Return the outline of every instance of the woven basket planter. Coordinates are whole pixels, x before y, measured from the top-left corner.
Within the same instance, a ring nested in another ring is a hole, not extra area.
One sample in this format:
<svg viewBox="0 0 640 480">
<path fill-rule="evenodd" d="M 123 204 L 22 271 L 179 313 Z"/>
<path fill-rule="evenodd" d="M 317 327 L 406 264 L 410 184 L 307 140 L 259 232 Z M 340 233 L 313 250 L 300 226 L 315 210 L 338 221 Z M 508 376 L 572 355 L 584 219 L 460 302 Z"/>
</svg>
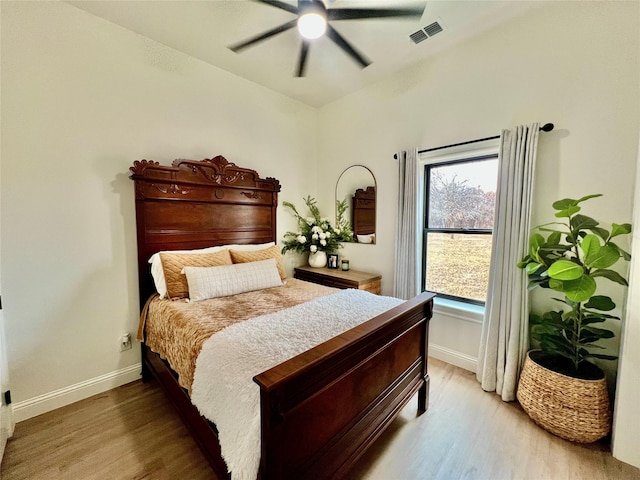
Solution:
<svg viewBox="0 0 640 480">
<path fill-rule="evenodd" d="M 560 374 L 539 365 L 531 359 L 531 350 L 527 355 L 517 390 L 517 398 L 522 407 L 532 420 L 546 430 L 560 437 L 574 442 L 591 443 L 607 435 L 610 430 L 611 416 L 606 379 L 592 380 L 579 379 Z"/>
</svg>

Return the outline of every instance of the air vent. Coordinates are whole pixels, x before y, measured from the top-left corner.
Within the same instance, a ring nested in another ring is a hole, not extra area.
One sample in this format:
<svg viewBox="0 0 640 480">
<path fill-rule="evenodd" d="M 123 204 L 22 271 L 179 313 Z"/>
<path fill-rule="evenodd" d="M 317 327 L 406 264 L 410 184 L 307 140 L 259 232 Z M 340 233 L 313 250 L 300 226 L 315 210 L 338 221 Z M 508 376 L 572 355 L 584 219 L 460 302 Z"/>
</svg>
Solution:
<svg viewBox="0 0 640 480">
<path fill-rule="evenodd" d="M 424 30 L 429 37 L 431 37 L 443 31 L 443 28 L 437 21 L 425 27 L 424 26 Z"/>
<path fill-rule="evenodd" d="M 422 30 L 420 30 L 410 35 L 410 39 L 416 44 L 420 43 L 428 38 L 427 34 Z"/>
<path fill-rule="evenodd" d="M 420 30 L 413 33 L 409 36 L 412 41 L 416 44 L 421 42 L 443 31 L 444 30 L 442 22 L 436 21 Z"/>
</svg>

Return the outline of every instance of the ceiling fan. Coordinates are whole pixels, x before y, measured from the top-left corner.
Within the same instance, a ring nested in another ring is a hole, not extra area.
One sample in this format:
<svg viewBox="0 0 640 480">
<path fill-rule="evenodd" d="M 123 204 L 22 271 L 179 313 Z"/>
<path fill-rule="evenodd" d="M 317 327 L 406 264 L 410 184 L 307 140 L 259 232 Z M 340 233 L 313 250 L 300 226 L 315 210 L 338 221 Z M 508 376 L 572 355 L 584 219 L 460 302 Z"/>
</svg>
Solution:
<svg viewBox="0 0 640 480">
<path fill-rule="evenodd" d="M 376 18 L 399 17 L 421 17 L 424 8 L 415 7 L 395 8 L 328 8 L 322 0 L 298 0 L 298 7 L 279 0 L 253 0 L 255 1 L 281 9 L 296 15 L 297 18 L 262 33 L 230 46 L 228 48 L 237 53 L 282 32 L 284 32 L 297 26 L 299 32 L 302 37 L 302 44 L 296 70 L 296 77 L 303 77 L 307 61 L 307 57 L 311 41 L 326 34 L 331 40 L 363 68 L 372 63 L 360 53 L 341 35 L 327 22 L 337 20 L 356 20 Z"/>
</svg>

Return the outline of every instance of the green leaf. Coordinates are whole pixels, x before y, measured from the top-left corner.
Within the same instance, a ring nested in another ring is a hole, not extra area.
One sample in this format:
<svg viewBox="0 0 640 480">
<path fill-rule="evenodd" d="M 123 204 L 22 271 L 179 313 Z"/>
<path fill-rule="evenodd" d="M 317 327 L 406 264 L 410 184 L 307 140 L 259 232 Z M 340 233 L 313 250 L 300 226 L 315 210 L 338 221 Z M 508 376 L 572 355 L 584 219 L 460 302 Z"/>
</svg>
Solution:
<svg viewBox="0 0 640 480">
<path fill-rule="evenodd" d="M 564 252 L 570 251 L 572 247 L 571 245 L 561 244 L 556 244 L 546 243 L 537 250 L 541 256 L 544 253 L 548 255 L 553 254 L 559 258 L 563 256 Z"/>
<path fill-rule="evenodd" d="M 578 204 L 578 200 L 567 198 L 553 202 L 552 207 L 556 210 L 565 210 Z"/>
<path fill-rule="evenodd" d="M 617 262 L 620 258 L 620 254 L 618 250 L 610 245 L 605 245 L 592 255 L 586 256 L 584 260 L 585 265 L 590 268 L 608 268 Z"/>
<path fill-rule="evenodd" d="M 536 263 L 532 262 L 527 264 L 525 270 L 528 275 L 532 275 L 533 274 L 541 268 L 544 266 L 538 263 Z"/>
<path fill-rule="evenodd" d="M 541 347 L 545 350 L 550 351 L 565 356 L 573 354 L 573 345 L 567 339 L 562 336 L 548 333 L 543 333 L 540 338 Z"/>
<path fill-rule="evenodd" d="M 555 328 L 562 327 L 563 325 L 562 312 L 550 311 L 544 314 L 540 319 L 539 324 L 546 326 L 551 326 Z"/>
<path fill-rule="evenodd" d="M 560 280 L 554 279 L 549 279 L 549 288 L 560 292 L 564 292 L 564 282 Z"/>
<path fill-rule="evenodd" d="M 561 239 L 561 232 L 555 231 L 553 231 L 553 232 L 549 234 L 546 244 L 549 245 L 557 245 L 560 243 Z"/>
<path fill-rule="evenodd" d="M 591 310 L 583 309 L 583 311 L 587 316 L 582 319 L 587 318 L 596 317 L 604 319 L 611 319 L 620 320 L 620 317 L 619 317 L 612 315 L 602 313 Z"/>
<path fill-rule="evenodd" d="M 531 235 L 529 242 L 530 250 L 535 251 L 542 245 L 544 244 L 544 238 L 541 234 L 537 233 Z"/>
<path fill-rule="evenodd" d="M 594 228 L 598 225 L 598 222 L 592 218 L 584 215 L 576 215 L 571 219 L 570 223 L 573 230 L 578 230 Z"/>
<path fill-rule="evenodd" d="M 571 250 L 569 246 L 566 248 L 562 246 L 557 247 L 559 248 L 553 248 L 541 247 L 538 251 L 539 263 L 542 263 L 547 266 L 551 265 L 557 261 L 565 258 L 565 254 L 567 250 Z"/>
<path fill-rule="evenodd" d="M 556 335 L 560 330 L 557 326 L 545 325 L 533 325 L 530 330 L 531 333 L 534 338 L 539 339 L 541 338 L 542 334 L 549 334 Z"/>
<path fill-rule="evenodd" d="M 575 302 L 580 303 L 588 300 L 596 292 L 596 283 L 594 279 L 589 276 L 585 275 L 576 280 L 566 281 L 563 282 L 563 290 L 567 298 Z"/>
<path fill-rule="evenodd" d="M 544 237 L 540 234 L 536 234 L 531 235 L 529 242 L 529 255 L 535 260 L 539 263 L 542 263 L 538 254 L 538 250 L 540 246 L 544 244 Z"/>
<path fill-rule="evenodd" d="M 564 299 L 556 298 L 558 297 L 553 297 L 552 299 L 570 306 L 572 308 L 577 304 L 565 297 Z"/>
<path fill-rule="evenodd" d="M 616 335 L 611 330 L 593 327 L 584 327 L 581 332 L 587 334 L 590 336 L 595 337 L 598 339 L 612 338 Z"/>
<path fill-rule="evenodd" d="M 631 233 L 632 229 L 632 227 L 630 223 L 619 224 L 613 223 L 612 226 L 611 234 L 611 238 L 612 238 L 619 235 L 627 234 Z"/>
<path fill-rule="evenodd" d="M 599 269 L 591 272 L 590 275 L 592 277 L 604 277 L 610 280 L 625 286 L 628 286 L 628 282 L 618 273 L 612 270 L 606 269 Z"/>
<path fill-rule="evenodd" d="M 543 333 L 541 336 L 541 341 L 552 344 L 558 349 L 568 353 L 572 351 L 573 346 L 571 342 L 563 336 L 559 334 L 555 333 Z"/>
<path fill-rule="evenodd" d="M 591 353 L 586 357 L 599 358 L 597 359 L 610 360 L 615 360 L 619 357 L 616 356 L 600 354 L 595 354 Z"/>
<path fill-rule="evenodd" d="M 609 233 L 606 229 L 599 227 L 598 227 L 587 228 L 593 232 L 605 241 L 607 241 L 609 237 Z"/>
<path fill-rule="evenodd" d="M 555 216 L 559 218 L 566 217 L 570 217 L 576 213 L 581 210 L 581 208 L 577 206 L 573 206 L 562 210 L 556 213 Z"/>
<path fill-rule="evenodd" d="M 527 291 L 529 291 L 529 292 L 533 290 L 537 287 L 545 288 L 549 288 L 549 279 L 538 276 L 537 273 L 532 276 L 531 276 L 527 287 Z"/>
<path fill-rule="evenodd" d="M 559 260 L 549 267 L 548 272 L 550 277 L 554 279 L 565 281 L 566 280 L 574 280 L 578 279 L 582 277 L 584 273 L 583 267 L 575 263 L 568 260 Z"/>
<path fill-rule="evenodd" d="M 550 222 L 550 223 L 542 225 L 535 227 L 536 230 L 547 232 L 553 232 L 558 233 L 561 235 L 565 233 L 565 231 L 545 227 L 547 226 L 545 225 L 551 225 L 555 224 L 564 226 L 568 228 L 568 227 L 565 223 L 559 222 Z"/>
<path fill-rule="evenodd" d="M 610 311 L 614 309 L 616 305 L 615 304 L 610 297 L 606 296 L 599 295 L 595 295 L 590 298 L 587 303 L 583 304 L 585 308 L 591 308 L 602 311 Z"/>
<path fill-rule="evenodd" d="M 618 250 L 622 257 L 625 261 L 630 261 L 631 259 L 631 255 L 626 251 L 621 248 L 616 244 L 613 242 L 608 242 L 609 245 L 612 246 Z"/>
<path fill-rule="evenodd" d="M 532 312 L 529 315 L 529 320 L 530 324 L 537 324 L 541 322 L 541 316 Z"/>
<path fill-rule="evenodd" d="M 597 236 L 592 234 L 589 234 L 583 239 L 580 245 L 585 257 L 591 256 L 595 256 L 600 249 L 601 245 L 599 240 Z"/>
<path fill-rule="evenodd" d="M 577 200 L 575 204 L 580 203 L 592 198 L 595 198 L 603 196 L 603 194 L 591 194 L 586 196 L 585 196 Z"/>
<path fill-rule="evenodd" d="M 582 318 L 582 325 L 587 325 L 597 323 L 601 323 L 605 322 L 606 319 L 602 317 L 592 316 L 587 316 Z"/>
</svg>

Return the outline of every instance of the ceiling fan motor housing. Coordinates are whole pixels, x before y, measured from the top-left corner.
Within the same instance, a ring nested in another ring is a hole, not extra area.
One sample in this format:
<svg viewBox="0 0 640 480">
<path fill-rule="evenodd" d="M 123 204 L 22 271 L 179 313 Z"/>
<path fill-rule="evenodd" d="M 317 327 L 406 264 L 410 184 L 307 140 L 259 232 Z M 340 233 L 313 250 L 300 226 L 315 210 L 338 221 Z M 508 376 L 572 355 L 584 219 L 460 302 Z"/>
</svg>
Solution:
<svg viewBox="0 0 640 480">
<path fill-rule="evenodd" d="M 297 27 L 300 34 L 305 38 L 311 40 L 321 37 L 326 32 L 327 24 L 327 10 L 324 4 L 319 0 L 298 0 L 298 16 Z"/>
</svg>

